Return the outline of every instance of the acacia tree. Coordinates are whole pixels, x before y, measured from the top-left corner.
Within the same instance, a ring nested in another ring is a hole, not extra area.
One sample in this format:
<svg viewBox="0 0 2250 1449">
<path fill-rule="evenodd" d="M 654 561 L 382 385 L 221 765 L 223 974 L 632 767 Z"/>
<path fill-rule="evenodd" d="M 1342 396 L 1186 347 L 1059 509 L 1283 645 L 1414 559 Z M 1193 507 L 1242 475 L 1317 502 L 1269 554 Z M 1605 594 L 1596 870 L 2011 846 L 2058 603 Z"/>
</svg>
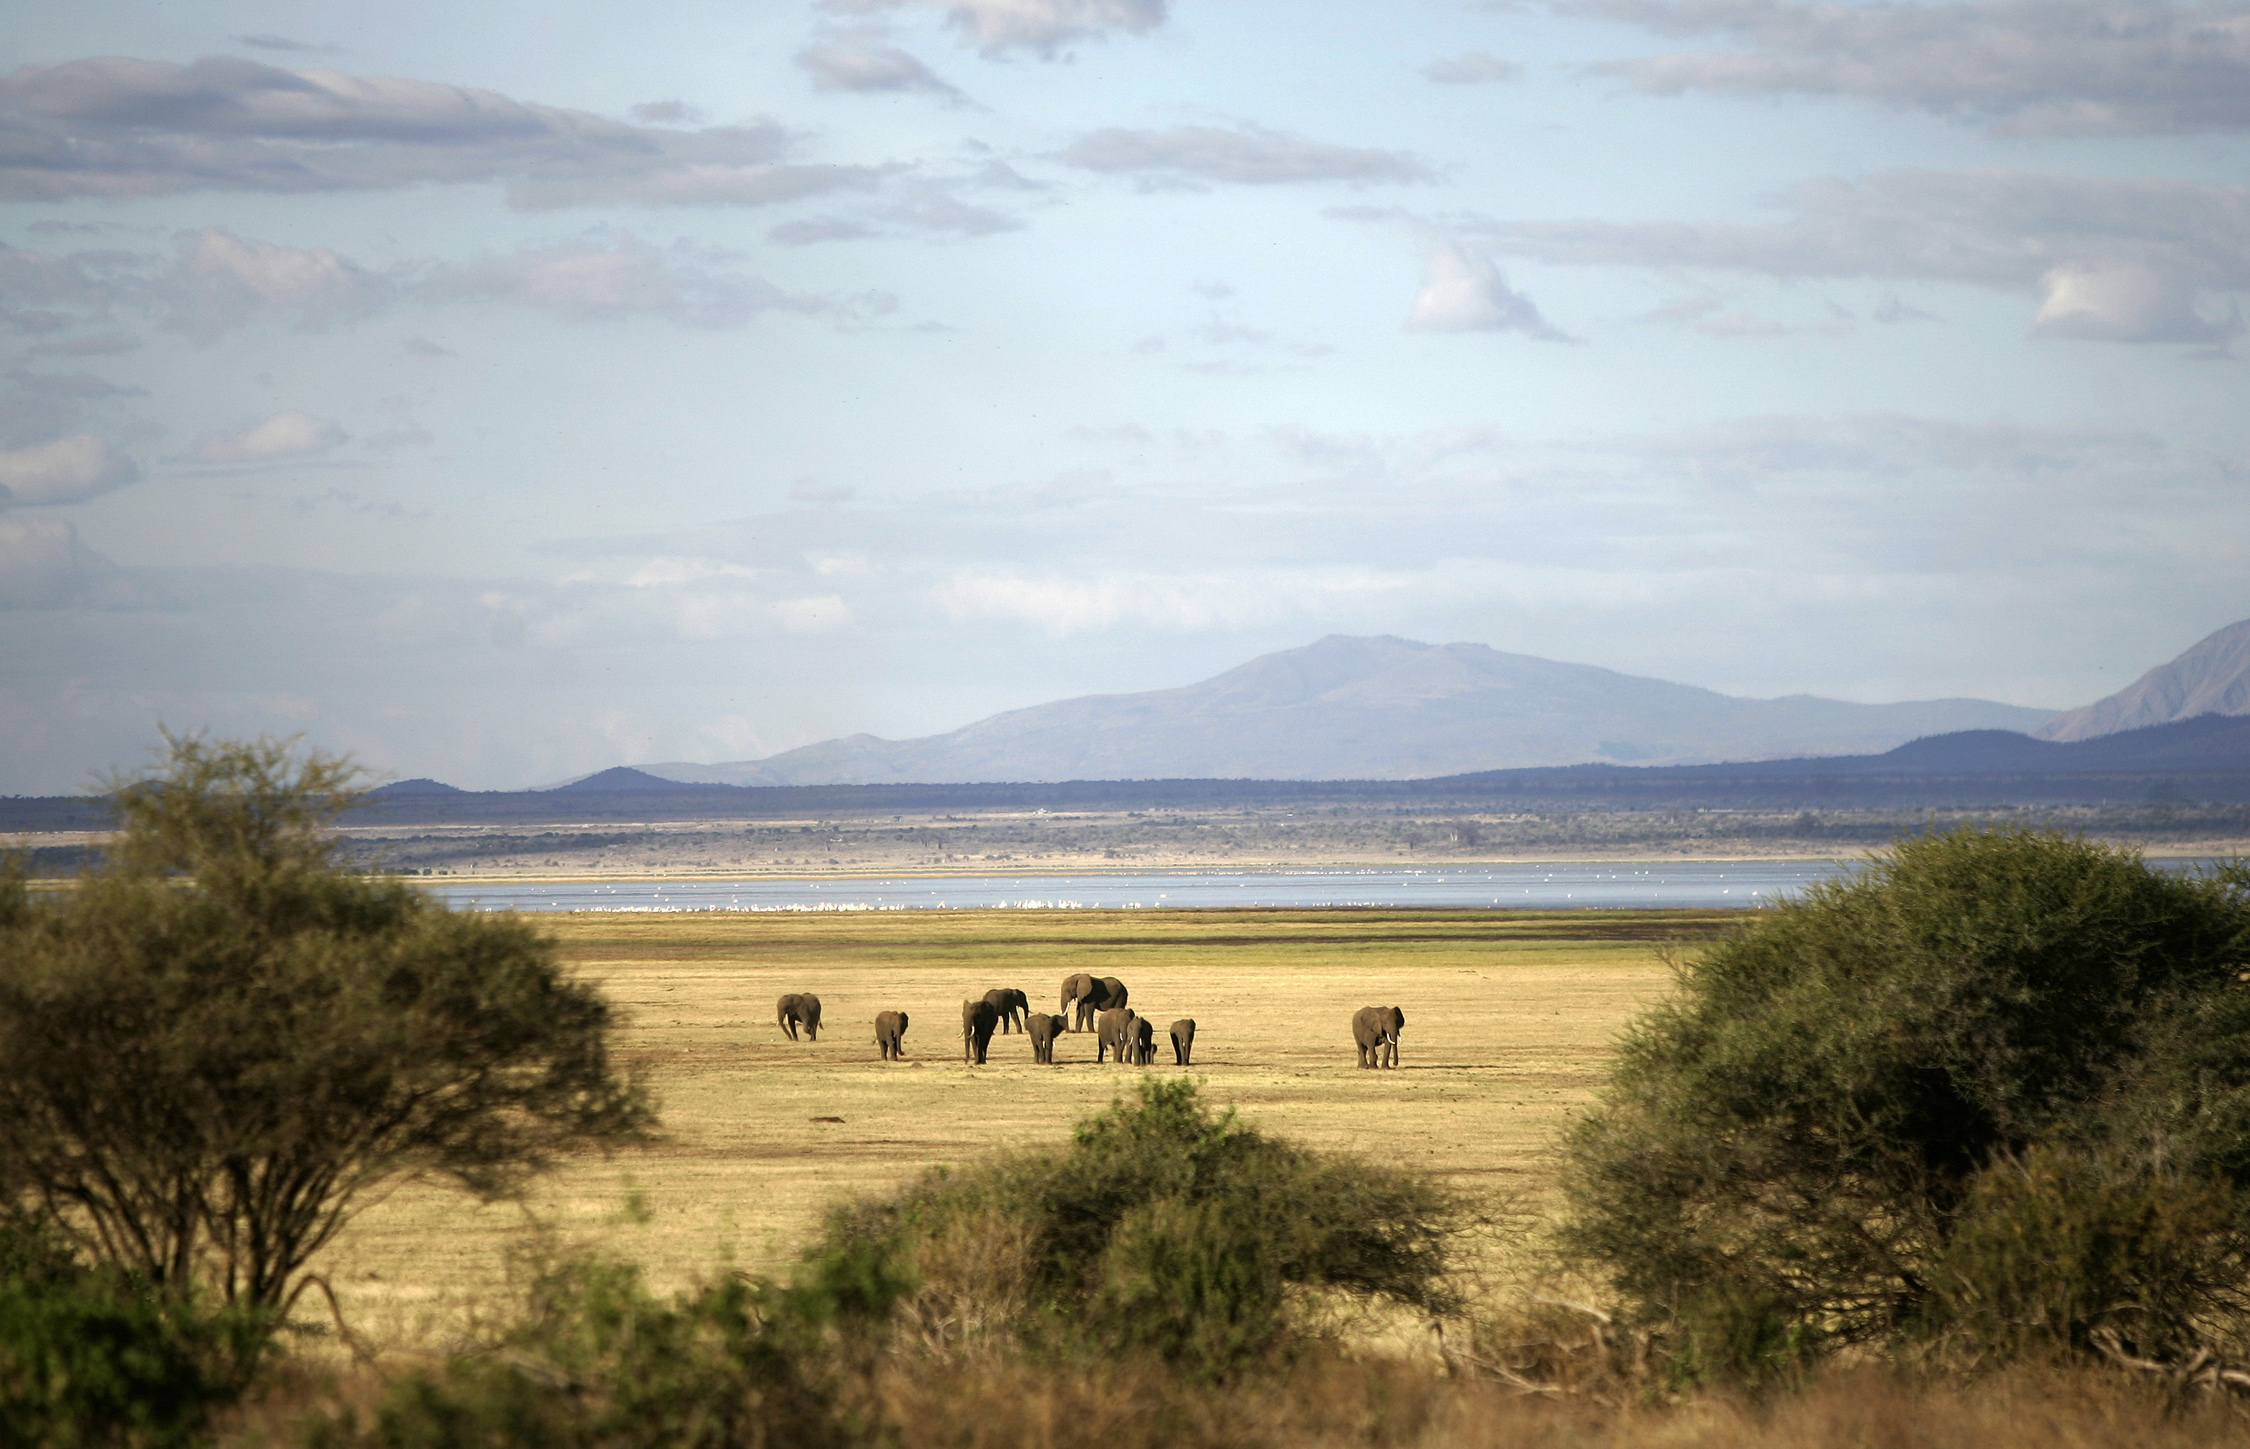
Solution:
<svg viewBox="0 0 2250 1449">
<path fill-rule="evenodd" d="M 1870 1342 L 1970 1329 L 1984 1352 L 1999 1337 L 2082 1344 L 2114 1331 L 2148 1352 L 2180 1351 L 2212 1330 L 2250 1325 L 2250 878 L 2236 866 L 2190 877 L 2155 871 L 2130 851 L 2060 835 L 2011 829 L 1963 829 L 1904 841 L 1856 876 L 1816 886 L 1682 964 L 1677 995 L 1631 1026 L 1604 1098 L 1566 1144 L 1567 1242 L 1647 1316 L 1734 1314 L 1713 1333 L 1755 1353 L 1762 1334 Z"/>
<path fill-rule="evenodd" d="M 19 873 L 0 881 L 0 1204 L 48 1221 L 98 1258 L 125 1266 L 180 1294 L 207 1287 L 235 1304 L 282 1305 L 312 1257 L 381 1188 L 415 1176 L 446 1179 L 486 1199 L 514 1193 L 562 1152 L 632 1139 L 654 1124 L 646 1093 L 609 1060 L 613 1013 L 598 991 L 561 970 L 552 944 L 516 917 L 455 912 L 398 879 L 347 867 L 330 826 L 361 798 L 348 762 L 276 742 L 215 742 L 166 736 L 168 751 L 151 772 L 113 782 L 119 833 L 74 889 L 32 893 Z"/>
</svg>

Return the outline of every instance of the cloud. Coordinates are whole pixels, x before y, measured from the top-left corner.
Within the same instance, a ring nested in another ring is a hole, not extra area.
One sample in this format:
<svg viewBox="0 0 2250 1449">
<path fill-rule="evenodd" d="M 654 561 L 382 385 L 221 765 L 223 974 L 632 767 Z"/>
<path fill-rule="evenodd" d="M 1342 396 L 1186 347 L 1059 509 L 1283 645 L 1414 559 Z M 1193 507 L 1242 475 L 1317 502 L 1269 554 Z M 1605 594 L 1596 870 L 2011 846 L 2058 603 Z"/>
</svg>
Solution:
<svg viewBox="0 0 2250 1449">
<path fill-rule="evenodd" d="M 345 47 L 333 44 L 309 44 L 271 33 L 230 35 L 230 39 L 248 47 L 279 52 L 302 53 L 344 53 Z"/>
<path fill-rule="evenodd" d="M 1427 264 L 1424 284 L 1416 296 L 1405 325 L 1411 331 L 1519 331 L 1543 340 L 1565 342 L 1573 340 L 1546 322 L 1531 299 L 1513 292 L 1489 258 L 1471 254 L 1450 241 L 1440 241 L 1433 249 Z"/>
<path fill-rule="evenodd" d="M 1052 60 L 1072 41 L 1105 38 L 1111 30 L 1137 35 L 1154 29 L 1166 21 L 1167 0 L 944 0 L 948 24 L 987 57 L 997 57 L 1020 47 Z M 827 0 L 826 8 L 841 13 L 864 14 L 908 4 L 914 0 Z"/>
<path fill-rule="evenodd" d="M 2093 178 L 1994 171 L 1960 173 L 1894 172 L 1854 181 L 1828 179 L 1799 184 L 1777 198 L 1794 215 L 1778 221 L 1746 223 L 1615 223 L 1592 221 L 1462 221 L 1456 225 L 1503 251 L 1554 263 L 1738 270 L 1776 277 L 1854 277 L 1949 281 L 2044 295 L 2037 334 L 2146 342 L 2208 340 L 2222 324 L 2201 319 L 2193 310 L 2195 294 L 2250 289 L 2250 187 L 2205 185 L 2157 178 Z"/>
<path fill-rule="evenodd" d="M 187 297 L 174 322 L 195 337 L 205 341 L 271 314 L 293 315 L 299 330 L 314 331 L 339 321 L 363 318 L 381 305 L 388 290 L 386 283 L 328 248 L 299 248 L 242 238 L 223 228 L 211 227 L 179 237 L 177 275 Z"/>
<path fill-rule="evenodd" d="M 739 326 L 759 312 L 775 308 L 808 311 L 826 310 L 829 304 L 786 294 L 761 279 L 715 270 L 682 246 L 663 252 L 626 234 L 612 242 L 586 240 L 443 268 L 423 281 L 420 294 L 434 301 L 498 303 L 549 311 L 573 321 L 598 321 L 645 314 L 693 326 L 724 327 Z"/>
<path fill-rule="evenodd" d="M 2030 329 L 2035 336 L 2106 341 L 2220 342 L 2241 330 L 2239 310 L 2223 321 L 2200 317 L 2195 308 L 2196 287 L 2186 280 L 2139 265 L 2122 263 L 2097 266 L 2066 264 L 2051 269 L 2040 278 L 2043 299 Z"/>
<path fill-rule="evenodd" d="M 1110 128 L 1082 134 L 1063 154 L 1065 162 L 1089 170 L 1179 181 L 1260 184 L 1311 181 L 1340 181 L 1360 184 L 1432 181 L 1436 175 L 1418 160 L 1402 152 L 1328 145 L 1285 133 L 1248 125 L 1233 129 L 1205 126 L 1185 126 L 1159 131 Z"/>
<path fill-rule="evenodd" d="M 64 520 L 46 517 L 15 518 L 0 515 L 0 610 L 53 608 L 82 599 L 89 578 L 107 563 L 82 545 L 74 527 Z"/>
<path fill-rule="evenodd" d="M 79 502 L 137 481 L 141 473 L 137 465 L 97 434 L 79 434 L 40 444 L 0 452 L 0 505 L 35 505 Z"/>
<path fill-rule="evenodd" d="M 926 92 L 958 102 L 965 100 L 961 92 L 935 75 L 919 59 L 896 47 L 869 40 L 822 41 L 797 54 L 796 63 L 812 75 L 817 89 L 862 92 Z"/>
<path fill-rule="evenodd" d="M 1524 69 L 1519 65 L 1483 52 L 1469 52 L 1459 56 L 1439 59 L 1423 67 L 1421 74 L 1430 81 L 1451 85 L 1462 85 L 1495 82 L 1512 82 L 1521 78 Z"/>
<path fill-rule="evenodd" d="M 646 123 L 668 125 L 698 124 L 706 118 L 701 109 L 679 100 L 667 100 L 637 104 L 630 108 L 630 113 L 635 119 Z"/>
<path fill-rule="evenodd" d="M 303 412 L 289 410 L 227 432 L 206 434 L 187 455 L 191 461 L 207 464 L 250 464 L 319 457 L 348 440 L 348 435 L 334 422 L 315 418 Z"/>
<path fill-rule="evenodd" d="M 511 204 L 528 209 L 619 202 L 647 205 L 759 205 L 873 183 L 879 173 L 864 167 L 787 164 L 790 136 L 773 122 L 687 131 L 619 122 L 584 112 L 520 102 L 492 91 L 417 80 L 286 69 L 238 58 L 207 57 L 189 65 L 102 57 L 18 69 L 0 78 L 0 201 L 52 201 L 75 197 L 131 198 L 194 191 L 305 192 L 394 188 L 423 183 L 506 182 Z"/>
<path fill-rule="evenodd" d="M 2235 0 L 2183 5 L 2154 0 L 1999 0 L 1995 3 L 1804 3 L 1800 0 L 1563 0 L 1564 12 L 1620 20 L 1670 36 L 1717 38 L 1730 48 L 1678 52 L 1596 66 L 1648 94 L 1701 90 L 1753 95 L 1850 94 L 1941 114 L 1987 118 L 2006 131 L 2042 135 L 2171 133 L 2250 128 L 2250 6 Z"/>
</svg>

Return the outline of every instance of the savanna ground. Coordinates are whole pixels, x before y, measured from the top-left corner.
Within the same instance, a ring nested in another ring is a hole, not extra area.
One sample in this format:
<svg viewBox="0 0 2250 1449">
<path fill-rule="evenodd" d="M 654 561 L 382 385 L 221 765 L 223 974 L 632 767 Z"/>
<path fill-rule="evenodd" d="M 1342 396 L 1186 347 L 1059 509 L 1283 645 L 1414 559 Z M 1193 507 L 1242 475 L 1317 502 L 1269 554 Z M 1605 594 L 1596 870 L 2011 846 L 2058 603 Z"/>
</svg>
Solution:
<svg viewBox="0 0 2250 1449">
<path fill-rule="evenodd" d="M 1052 1067 L 1034 1066 L 1023 1035 L 996 1035 L 986 1067 L 961 1064 L 959 1002 L 993 985 L 1017 985 L 1050 1010 L 1066 974 L 1117 975 L 1159 1026 L 1182 1014 L 1199 1022 L 1193 1068 L 1208 1097 L 1280 1136 L 1406 1163 L 1514 1211 L 1551 1205 L 1554 1136 L 1596 1093 L 1619 1029 L 1672 984 L 1660 950 L 1707 940 L 1744 922 L 1741 911 L 1297 911 L 576 914 L 542 918 L 574 967 L 600 982 L 628 1016 L 619 1048 L 660 1093 L 666 1136 L 648 1147 L 567 1164 L 523 1206 L 477 1207 L 453 1191 L 411 1186 L 366 1213 L 322 1262 L 355 1333 L 384 1354 L 354 1369 L 319 1335 L 296 1339 L 300 1369 L 221 1431 L 228 1446 L 297 1442 L 308 1405 L 355 1403 L 367 1415 L 388 1382 L 474 1344 L 510 1314 L 529 1246 L 627 1256 L 667 1290 L 726 1269 L 781 1269 L 834 1202 L 1008 1145 L 1055 1145 L 1144 1073 L 1178 1074 L 1166 1050 L 1152 1068 L 1094 1064 L 1091 1034 L 1065 1037 Z M 1002 1361 L 890 1373 L 874 1381 L 887 1444 L 903 1449 L 1397 1446 L 1430 1449 L 1850 1446 L 1859 1449 L 2081 1449 L 2250 1443 L 2250 1419 L 2220 1398 L 2173 1394 L 2134 1375 L 2097 1367 L 2031 1364 L 1971 1378 L 1870 1364 L 1832 1366 L 1787 1392 L 1655 1393 L 1650 1385 L 1558 1398 L 1530 1395 L 1499 1377 L 1448 1375 L 1424 1324 L 1394 1321 L 1350 1352 L 1215 1394 L 1175 1380 Z M 1358 1070 L 1347 1025 L 1352 1010 L 1397 1003 L 1407 1016 L 1398 1071 Z M 809 989 L 823 998 L 819 1042 L 785 1040 L 772 1018 L 777 995 Z M 877 1061 L 871 1019 L 885 1008 L 911 1013 L 905 1063 Z M 1493 1293 L 1524 1303 L 1504 1262 Z M 1566 1336 L 1591 1326 L 1563 1311 Z"/>
<path fill-rule="evenodd" d="M 644 1072 L 660 1097 L 666 1135 L 652 1146 L 566 1165 L 524 1206 L 481 1207 L 438 1187 L 409 1187 L 363 1215 L 324 1263 L 354 1329 L 380 1344 L 437 1346 L 505 1284 L 507 1258 L 532 1225 L 565 1243 L 596 1245 L 642 1262 L 659 1285 L 676 1285 L 719 1268 L 776 1269 L 809 1237 L 829 1204 L 998 1147 L 1057 1143 L 1145 1072 L 1178 1073 L 1162 1031 L 1177 1016 L 1199 1023 L 1191 1074 L 1260 1127 L 1311 1145 L 1380 1155 L 1501 1200 L 1538 1201 L 1546 1192 L 1549 1143 L 1595 1090 L 1617 1030 L 1670 984 L 1659 948 L 1706 938 L 1742 920 L 1730 911 L 1215 911 L 569 914 L 541 918 L 575 968 L 598 981 L 628 1016 L 619 1054 Z M 1077 972 L 1120 977 L 1159 1031 L 1158 1066 L 1095 1065 L 1091 1032 L 1063 1038 L 1053 1067 L 1034 1065 L 1026 1036 L 995 1035 L 985 1067 L 962 1064 L 959 1003 L 997 985 L 1025 989 L 1035 1009 L 1056 1010 L 1062 978 Z M 1348 1020 L 1367 1004 L 1398 1004 L 1407 1016 L 1398 1071 L 1358 1070 Z M 818 993 L 825 1009 L 820 1040 L 790 1042 L 775 1025 L 775 998 L 793 990 Z M 910 1013 L 904 1063 L 877 1060 L 871 1021 L 887 1008 Z"/>
</svg>

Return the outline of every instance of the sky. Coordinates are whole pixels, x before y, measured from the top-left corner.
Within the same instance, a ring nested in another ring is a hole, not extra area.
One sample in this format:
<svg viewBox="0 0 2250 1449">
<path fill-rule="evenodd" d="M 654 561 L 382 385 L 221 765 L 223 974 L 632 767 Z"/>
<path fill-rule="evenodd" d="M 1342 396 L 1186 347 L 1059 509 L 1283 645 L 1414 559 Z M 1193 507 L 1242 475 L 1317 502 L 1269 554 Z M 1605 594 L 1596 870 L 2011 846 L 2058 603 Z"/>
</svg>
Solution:
<svg viewBox="0 0 2250 1449">
<path fill-rule="evenodd" d="M 1964 695 L 2063 709 L 2101 697 L 2250 610 L 2250 2 L 1807 3 L 1789 0 L 737 0 L 713 3 L 11 0 L 0 47 L 0 794 L 64 793 L 145 762 L 160 732 L 298 736 L 389 777 L 519 789 L 627 762 L 744 760 L 842 734 L 925 735 L 1038 701 L 1176 686 L 1334 632 L 1467 642 L 1763 697 L 1802 692 L 1871 702 Z"/>
</svg>

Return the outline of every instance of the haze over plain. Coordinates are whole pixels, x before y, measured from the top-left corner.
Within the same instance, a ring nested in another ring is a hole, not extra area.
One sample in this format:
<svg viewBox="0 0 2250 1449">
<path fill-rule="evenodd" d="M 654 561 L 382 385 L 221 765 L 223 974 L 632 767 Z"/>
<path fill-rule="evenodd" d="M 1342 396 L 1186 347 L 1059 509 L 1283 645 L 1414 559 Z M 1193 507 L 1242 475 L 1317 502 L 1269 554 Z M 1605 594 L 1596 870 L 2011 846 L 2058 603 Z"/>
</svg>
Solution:
<svg viewBox="0 0 2250 1449">
<path fill-rule="evenodd" d="M 97 2 L 19 6 L 0 38 L 0 610 L 0 793 L 70 791 L 172 728 L 305 734 L 387 772 L 510 787 L 627 762 L 747 759 L 861 731 L 903 739 L 1071 695 L 1173 688 L 1328 633 L 1456 640 L 1759 698 L 1805 693 L 1868 703 L 1968 696 L 2043 708 L 2096 700 L 2242 614 L 2250 420 L 2236 339 L 2250 274 L 2250 5 L 1641 3 L 1236 6 L 1113 0 L 666 7 L 215 3 L 186 9 Z"/>
</svg>

